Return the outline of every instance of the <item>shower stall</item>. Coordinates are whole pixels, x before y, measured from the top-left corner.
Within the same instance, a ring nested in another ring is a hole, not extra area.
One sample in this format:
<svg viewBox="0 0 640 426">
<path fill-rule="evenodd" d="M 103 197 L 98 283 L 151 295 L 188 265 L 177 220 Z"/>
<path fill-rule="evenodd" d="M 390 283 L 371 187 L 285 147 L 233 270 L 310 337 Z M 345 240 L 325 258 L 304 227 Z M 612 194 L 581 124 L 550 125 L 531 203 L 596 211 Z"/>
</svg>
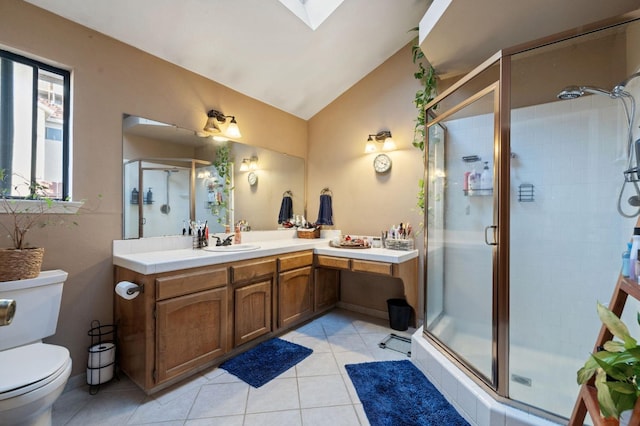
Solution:
<svg viewBox="0 0 640 426">
<path fill-rule="evenodd" d="M 635 14 L 499 52 L 476 69 L 452 84 L 427 107 L 429 120 L 425 151 L 426 224 L 425 243 L 426 312 L 421 343 L 435 349 L 454 367 L 437 370 L 419 357 L 415 360 L 452 400 L 475 424 L 485 424 L 480 408 L 487 398 L 459 390 L 456 380 L 468 380 L 495 400 L 526 413 L 557 420 L 569 418 L 577 397 L 576 373 L 590 354 L 601 325 L 595 309 L 598 301 L 608 304 L 621 268 L 621 255 L 631 238 L 640 207 L 634 142 L 640 135 L 634 103 L 640 91 L 640 15 Z M 635 317 L 640 307 L 629 301 L 622 316 L 635 336 L 640 336 Z"/>
</svg>

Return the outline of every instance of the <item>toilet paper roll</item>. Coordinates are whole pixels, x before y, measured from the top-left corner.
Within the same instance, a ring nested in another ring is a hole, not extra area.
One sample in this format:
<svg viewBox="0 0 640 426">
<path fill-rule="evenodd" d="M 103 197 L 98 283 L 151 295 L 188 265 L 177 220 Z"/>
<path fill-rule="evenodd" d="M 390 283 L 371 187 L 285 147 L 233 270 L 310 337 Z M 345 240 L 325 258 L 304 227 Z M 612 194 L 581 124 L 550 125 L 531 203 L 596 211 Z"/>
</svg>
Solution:
<svg viewBox="0 0 640 426">
<path fill-rule="evenodd" d="M 103 367 L 114 363 L 115 359 L 115 345 L 112 343 L 102 343 L 90 347 L 89 352 L 88 367 L 92 369 Z"/>
<path fill-rule="evenodd" d="M 140 288 L 137 284 L 127 281 L 122 281 L 117 284 L 115 288 L 115 292 L 121 297 L 125 299 L 129 300 L 133 299 L 138 296 Z"/>
<path fill-rule="evenodd" d="M 88 368 L 86 369 L 87 375 L 87 384 L 92 385 L 96 385 L 101 384 L 107 382 L 113 378 L 114 370 L 114 364 L 111 365 L 94 369 Z"/>
</svg>

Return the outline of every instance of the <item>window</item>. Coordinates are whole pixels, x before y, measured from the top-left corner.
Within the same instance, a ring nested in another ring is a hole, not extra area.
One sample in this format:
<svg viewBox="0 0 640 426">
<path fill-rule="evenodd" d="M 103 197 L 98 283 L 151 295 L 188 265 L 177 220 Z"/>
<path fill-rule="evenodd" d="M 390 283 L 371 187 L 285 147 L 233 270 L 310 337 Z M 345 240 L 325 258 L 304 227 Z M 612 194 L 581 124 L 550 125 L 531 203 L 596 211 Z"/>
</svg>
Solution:
<svg viewBox="0 0 640 426">
<path fill-rule="evenodd" d="M 69 179 L 70 153 L 69 130 L 70 72 L 6 51 L 0 50 L 0 169 L 4 169 L 8 180 L 1 184 L 14 197 L 28 197 L 24 190 L 16 191 L 13 187 L 21 182 L 11 182 L 9 179 L 33 182 L 46 189 L 46 195 L 55 199 L 67 199 L 69 195 Z"/>
</svg>

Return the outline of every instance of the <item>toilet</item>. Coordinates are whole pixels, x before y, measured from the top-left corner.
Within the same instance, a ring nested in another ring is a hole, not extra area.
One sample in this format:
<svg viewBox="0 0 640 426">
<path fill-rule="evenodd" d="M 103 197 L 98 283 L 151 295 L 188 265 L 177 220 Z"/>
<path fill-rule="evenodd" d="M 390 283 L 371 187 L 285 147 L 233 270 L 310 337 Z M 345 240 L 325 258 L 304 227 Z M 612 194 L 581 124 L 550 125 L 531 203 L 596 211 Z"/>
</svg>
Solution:
<svg viewBox="0 0 640 426">
<path fill-rule="evenodd" d="M 0 282 L 0 299 L 16 300 L 15 314 L 11 323 L 0 327 L 0 425 L 20 425 L 39 426 L 50 425 L 52 405 L 62 392 L 71 373 L 72 363 L 68 349 L 60 346 L 43 343 L 42 339 L 55 333 L 61 301 L 63 285 L 68 275 L 64 270 L 43 271 L 37 278 L 16 281 Z"/>
</svg>

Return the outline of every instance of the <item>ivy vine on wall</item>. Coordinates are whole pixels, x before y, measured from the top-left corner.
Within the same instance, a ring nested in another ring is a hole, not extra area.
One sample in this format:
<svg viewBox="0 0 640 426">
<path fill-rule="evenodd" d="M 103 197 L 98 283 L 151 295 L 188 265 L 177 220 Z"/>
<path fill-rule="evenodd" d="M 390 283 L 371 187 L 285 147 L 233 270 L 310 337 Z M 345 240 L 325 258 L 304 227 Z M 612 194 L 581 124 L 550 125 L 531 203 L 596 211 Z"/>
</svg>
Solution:
<svg viewBox="0 0 640 426">
<path fill-rule="evenodd" d="M 425 106 L 435 98 L 436 94 L 436 87 L 437 83 L 435 69 L 428 62 L 418 43 L 418 36 L 413 40 L 412 49 L 412 61 L 418 67 L 414 74 L 414 78 L 420 82 L 420 89 L 416 91 L 414 101 L 417 111 L 417 117 L 415 121 L 413 146 L 419 149 L 424 154 L 426 129 L 426 113 Z M 420 179 L 418 183 L 417 206 L 422 214 L 424 214 L 425 203 L 424 180 Z M 418 27 L 414 27 L 410 31 L 418 32 Z"/>
</svg>

